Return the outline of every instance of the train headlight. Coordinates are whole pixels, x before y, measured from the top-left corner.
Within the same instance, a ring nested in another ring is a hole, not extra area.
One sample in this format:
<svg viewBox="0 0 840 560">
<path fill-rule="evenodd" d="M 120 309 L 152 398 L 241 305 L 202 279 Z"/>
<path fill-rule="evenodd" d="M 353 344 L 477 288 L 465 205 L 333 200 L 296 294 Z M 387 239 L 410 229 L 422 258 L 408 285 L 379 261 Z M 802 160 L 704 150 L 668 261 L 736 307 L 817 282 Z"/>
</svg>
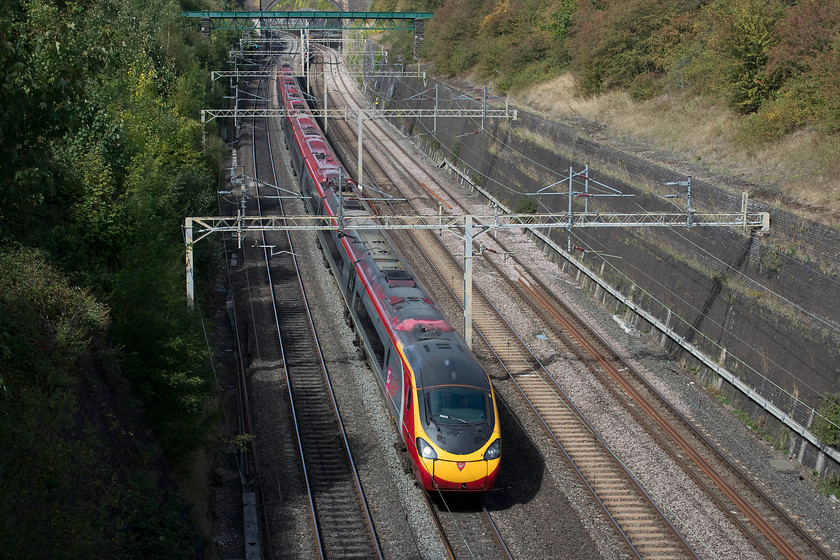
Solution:
<svg viewBox="0 0 840 560">
<path fill-rule="evenodd" d="M 423 439 L 419 437 L 416 440 L 416 444 L 418 452 L 421 458 L 428 459 L 437 459 L 437 455 L 435 451 L 430 444 Z"/>
<path fill-rule="evenodd" d="M 501 439 L 497 439 L 488 447 L 484 454 L 484 459 L 489 461 L 490 460 L 494 460 L 499 458 L 501 454 Z"/>
</svg>

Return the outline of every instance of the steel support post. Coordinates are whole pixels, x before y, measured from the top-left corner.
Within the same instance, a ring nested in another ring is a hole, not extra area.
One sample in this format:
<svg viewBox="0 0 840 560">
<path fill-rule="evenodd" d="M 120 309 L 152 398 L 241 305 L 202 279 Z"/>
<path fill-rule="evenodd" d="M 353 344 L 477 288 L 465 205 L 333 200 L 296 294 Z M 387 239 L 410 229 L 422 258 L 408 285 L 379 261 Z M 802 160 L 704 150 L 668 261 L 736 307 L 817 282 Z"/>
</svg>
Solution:
<svg viewBox="0 0 840 560">
<path fill-rule="evenodd" d="M 324 133 L 327 133 L 327 126 L 328 121 L 327 117 L 328 109 L 328 99 L 327 78 L 326 65 L 322 65 L 324 66 L 323 77 L 324 101 Z"/>
<path fill-rule="evenodd" d="M 194 310 L 194 277 L 193 254 L 193 219 L 190 217 L 185 217 L 185 235 L 186 257 L 186 291 L 188 307 L 190 310 Z"/>
<path fill-rule="evenodd" d="M 584 171 L 585 175 L 585 189 L 584 206 L 585 204 L 584 212 L 587 213 L 589 212 L 588 204 L 589 196 L 589 164 L 586 162 Z"/>
<path fill-rule="evenodd" d="M 362 110 L 359 108 L 358 117 L 358 126 L 357 130 L 358 146 L 357 175 L 357 179 L 360 186 L 363 184 L 363 146 L 362 141 L 363 119 Z"/>
<path fill-rule="evenodd" d="M 467 346 L 471 351 L 472 347 L 472 278 L 473 274 L 472 267 L 473 263 L 472 244 L 473 239 L 472 216 L 468 214 L 465 218 L 465 224 L 464 228 L 465 236 L 465 248 L 464 257 L 465 261 L 464 268 L 464 338 Z"/>
<path fill-rule="evenodd" d="M 687 181 L 687 205 L 686 212 L 687 216 L 686 221 L 686 226 L 691 228 L 692 224 L 692 218 L 694 211 L 692 206 L 691 189 L 691 176 L 688 176 Z"/>
<path fill-rule="evenodd" d="M 434 112 L 433 129 L 433 133 L 436 133 L 437 129 L 437 119 L 439 103 L 438 92 L 438 84 L 435 84 L 435 101 Z"/>
<path fill-rule="evenodd" d="M 568 205 L 568 217 L 567 240 L 567 251 L 571 254 L 571 242 L 573 221 L 572 210 L 573 182 L 573 168 L 571 165 L 569 168 L 569 182 Z"/>
<path fill-rule="evenodd" d="M 481 131 L 484 132 L 485 128 L 485 121 L 487 113 L 487 87 L 485 84 L 482 89 L 483 92 L 482 97 L 482 112 Z"/>
</svg>

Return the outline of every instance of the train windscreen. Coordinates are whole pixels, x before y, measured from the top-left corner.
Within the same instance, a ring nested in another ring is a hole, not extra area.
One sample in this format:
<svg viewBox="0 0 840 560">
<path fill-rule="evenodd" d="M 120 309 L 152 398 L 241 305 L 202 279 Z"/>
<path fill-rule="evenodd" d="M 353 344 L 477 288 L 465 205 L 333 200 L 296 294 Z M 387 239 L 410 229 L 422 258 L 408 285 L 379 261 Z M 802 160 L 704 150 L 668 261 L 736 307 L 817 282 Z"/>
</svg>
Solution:
<svg viewBox="0 0 840 560">
<path fill-rule="evenodd" d="M 438 423 L 453 424 L 471 424 L 482 423 L 486 421 L 486 410 L 484 393 L 475 389 L 458 387 L 445 387 L 428 391 L 427 395 L 428 411 L 432 420 Z"/>
</svg>

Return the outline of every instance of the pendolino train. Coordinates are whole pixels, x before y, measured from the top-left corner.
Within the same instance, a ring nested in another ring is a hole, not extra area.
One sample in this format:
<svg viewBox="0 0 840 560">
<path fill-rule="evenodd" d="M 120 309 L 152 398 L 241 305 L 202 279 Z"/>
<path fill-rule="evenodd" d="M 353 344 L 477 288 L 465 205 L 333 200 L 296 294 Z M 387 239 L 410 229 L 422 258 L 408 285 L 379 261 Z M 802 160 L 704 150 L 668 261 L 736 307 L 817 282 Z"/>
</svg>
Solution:
<svg viewBox="0 0 840 560">
<path fill-rule="evenodd" d="M 426 490 L 459 491 L 488 491 L 497 478 L 501 454 L 500 426 L 494 394 L 488 376 L 398 254 L 384 231 L 348 229 L 341 231 L 319 231 L 319 240 L 346 302 L 346 314 L 350 317 L 407 449 L 407 456 L 418 479 Z M 316 215 L 338 216 L 371 215 L 372 210 L 355 183 L 351 183 L 312 115 L 289 68 L 279 70 L 277 84 L 287 115 L 284 121 L 284 134 L 293 166 L 310 211 Z"/>
</svg>

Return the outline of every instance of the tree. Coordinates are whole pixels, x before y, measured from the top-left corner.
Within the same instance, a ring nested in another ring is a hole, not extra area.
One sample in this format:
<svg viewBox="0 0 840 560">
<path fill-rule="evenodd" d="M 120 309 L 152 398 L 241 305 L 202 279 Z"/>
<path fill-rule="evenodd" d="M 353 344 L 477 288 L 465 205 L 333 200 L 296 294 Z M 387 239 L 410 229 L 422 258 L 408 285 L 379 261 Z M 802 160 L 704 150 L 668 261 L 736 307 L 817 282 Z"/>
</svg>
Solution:
<svg viewBox="0 0 840 560">
<path fill-rule="evenodd" d="M 426 38 L 422 47 L 422 54 L 430 59 L 438 70 L 444 73 L 454 73 L 467 71 L 476 63 L 478 55 L 477 45 L 474 39 L 478 33 L 480 21 L 476 14 L 481 13 L 484 2 L 480 0 L 449 0 L 436 12 L 436 16 L 426 27 Z"/>
<path fill-rule="evenodd" d="M 758 110 L 778 87 L 778 81 L 768 70 L 767 65 L 771 51 L 778 41 L 774 31 L 776 24 L 784 14 L 783 6 L 779 0 L 718 0 L 709 5 L 707 12 L 707 29 L 710 35 L 708 57 L 716 62 L 720 77 L 720 89 L 742 113 L 750 113 Z"/>
<path fill-rule="evenodd" d="M 780 85 L 778 93 L 773 100 L 770 110 L 784 119 L 783 130 L 809 125 L 814 125 L 830 133 L 840 130 L 840 1 L 805 0 L 788 8 L 785 17 L 777 25 L 778 41 L 770 50 L 767 64 L 768 72 Z"/>
<path fill-rule="evenodd" d="M 640 77 L 663 72 L 658 51 L 661 31 L 669 22 L 675 10 L 675 3 L 664 3 L 658 0 L 614 0 L 597 4 L 585 2 L 573 16 L 568 48 L 572 61 L 573 71 L 580 77 L 581 87 L 586 91 L 592 93 L 607 89 L 631 86 Z"/>
<path fill-rule="evenodd" d="M 4 157 L 0 159 L 0 233 L 6 229 L 11 214 L 15 213 L 15 225 L 19 227 L 21 215 L 54 194 L 62 182 L 51 144 L 62 137 L 77 123 L 83 102 L 86 83 L 90 73 L 103 62 L 101 50 L 86 48 L 84 33 L 80 32 L 82 6 L 77 2 L 56 3 L 49 0 L 8 0 L 0 4 L 0 68 L 3 78 L 0 82 L 0 102 L 4 109 L 0 114 L 0 143 L 4 148 Z"/>
</svg>

